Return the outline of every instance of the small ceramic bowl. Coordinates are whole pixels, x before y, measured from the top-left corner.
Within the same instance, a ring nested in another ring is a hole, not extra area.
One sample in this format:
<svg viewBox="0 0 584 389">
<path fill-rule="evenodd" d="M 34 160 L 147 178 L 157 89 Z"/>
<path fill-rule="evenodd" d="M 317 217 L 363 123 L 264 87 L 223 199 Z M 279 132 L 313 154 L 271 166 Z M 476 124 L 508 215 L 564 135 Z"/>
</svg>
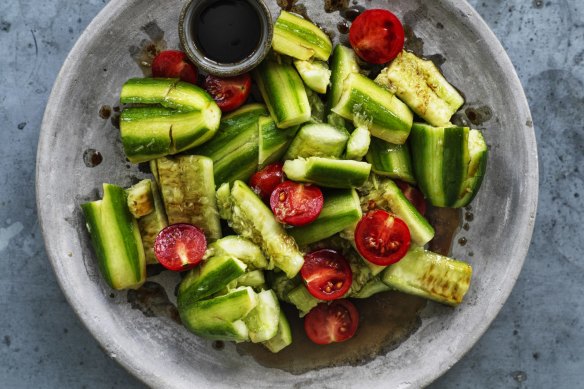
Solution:
<svg viewBox="0 0 584 389">
<path fill-rule="evenodd" d="M 263 60 L 270 50 L 273 32 L 273 23 L 270 11 L 262 0 L 244 0 L 253 7 L 258 14 L 261 28 L 259 43 L 254 51 L 249 55 L 240 61 L 232 63 L 221 63 L 213 60 L 207 57 L 198 46 L 195 34 L 191 28 L 193 22 L 198 16 L 201 11 L 212 2 L 217 0 L 189 0 L 184 6 L 181 12 L 179 20 L 179 37 L 182 48 L 193 63 L 207 73 L 222 77 L 226 77 L 235 76 L 249 71 L 258 65 Z"/>
</svg>

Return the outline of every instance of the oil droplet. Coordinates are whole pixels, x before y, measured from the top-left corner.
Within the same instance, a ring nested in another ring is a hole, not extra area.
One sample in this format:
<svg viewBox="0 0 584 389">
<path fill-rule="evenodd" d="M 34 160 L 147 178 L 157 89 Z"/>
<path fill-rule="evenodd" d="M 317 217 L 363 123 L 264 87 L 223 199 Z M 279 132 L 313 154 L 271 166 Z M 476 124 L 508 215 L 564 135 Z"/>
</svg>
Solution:
<svg viewBox="0 0 584 389">
<path fill-rule="evenodd" d="M 473 257 L 474 256 L 474 252 L 472 251 L 471 250 L 468 254 L 469 257 Z"/>
<path fill-rule="evenodd" d="M 348 20 L 351 21 L 355 20 L 359 15 L 363 12 L 364 8 L 360 6 L 353 6 L 355 7 L 347 8 L 343 13 L 343 17 Z"/>
<path fill-rule="evenodd" d="M 95 167 L 99 165 L 103 160 L 103 157 L 100 152 L 94 149 L 86 149 L 83 154 L 83 158 L 84 164 L 88 167 Z"/>
<path fill-rule="evenodd" d="M 118 114 L 113 114 L 115 115 L 111 116 L 111 123 L 116 129 L 120 129 L 120 115 Z"/>
<path fill-rule="evenodd" d="M 222 341 L 217 340 L 212 343 L 212 347 L 217 350 L 222 350 L 224 347 L 224 342 Z"/>
<path fill-rule="evenodd" d="M 106 120 L 110 118 L 112 111 L 111 107 L 108 105 L 104 105 L 100 108 L 99 113 L 99 115 L 102 119 Z"/>
<path fill-rule="evenodd" d="M 474 219 L 474 214 L 472 212 L 468 211 L 465 214 L 465 220 L 469 222 L 472 222 Z"/>
<path fill-rule="evenodd" d="M 464 223 L 463 228 L 464 230 L 468 231 L 470 228 L 470 224 L 468 223 Z"/>
<path fill-rule="evenodd" d="M 458 241 L 458 242 L 461 246 L 465 246 L 467 243 L 467 239 L 465 237 L 461 237 Z"/>
<path fill-rule="evenodd" d="M 490 120 L 493 115 L 492 109 L 487 106 L 481 106 L 476 108 L 470 107 L 465 110 L 465 113 L 470 122 L 475 125 L 479 125 Z"/>
<path fill-rule="evenodd" d="M 337 25 L 337 30 L 342 34 L 346 34 L 349 32 L 350 28 L 350 23 L 347 21 L 340 21 Z"/>
<path fill-rule="evenodd" d="M 324 6 L 325 12 L 330 13 L 342 10 L 348 7 L 349 1 L 350 0 L 325 0 L 324 2 Z"/>
</svg>

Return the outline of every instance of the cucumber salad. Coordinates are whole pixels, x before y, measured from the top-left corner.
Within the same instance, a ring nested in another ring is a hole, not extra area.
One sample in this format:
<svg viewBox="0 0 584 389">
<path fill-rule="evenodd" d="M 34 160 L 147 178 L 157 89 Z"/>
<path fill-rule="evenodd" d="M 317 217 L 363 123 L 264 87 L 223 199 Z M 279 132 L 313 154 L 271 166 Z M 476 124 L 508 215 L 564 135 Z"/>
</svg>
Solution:
<svg viewBox="0 0 584 389">
<path fill-rule="evenodd" d="M 183 325 L 199 337 L 215 340 L 260 343 L 275 354 L 293 342 L 289 324 L 280 304 L 293 304 L 304 321 L 306 336 L 317 344 L 347 341 L 359 330 L 359 313 L 351 300 L 367 298 L 376 293 L 395 290 L 456 307 L 469 289 L 472 270 L 469 264 L 424 249 L 434 236 L 436 228 L 425 219 L 426 206 L 456 208 L 467 206 L 479 190 L 486 168 L 487 146 L 480 131 L 449 122 L 465 101 L 434 64 L 404 49 L 404 30 L 398 18 L 387 10 L 366 10 L 353 21 L 349 35 L 350 47 L 332 44 L 328 36 L 312 22 L 283 10 L 275 22 L 271 53 L 251 73 L 229 78 L 202 76 L 181 51 L 161 51 L 152 63 L 153 77 L 129 79 L 121 88 L 120 134 L 125 154 L 131 163 L 148 163 L 153 176 L 126 189 L 106 182 L 101 200 L 81 204 L 101 272 L 110 287 L 118 290 L 139 288 L 146 280 L 146 266 L 159 263 L 169 270 L 183 272 L 177 295 L 177 306 Z M 386 66 L 374 76 L 359 67 L 362 62 Z M 256 88 L 261 98 L 250 99 L 250 90 Z"/>
</svg>

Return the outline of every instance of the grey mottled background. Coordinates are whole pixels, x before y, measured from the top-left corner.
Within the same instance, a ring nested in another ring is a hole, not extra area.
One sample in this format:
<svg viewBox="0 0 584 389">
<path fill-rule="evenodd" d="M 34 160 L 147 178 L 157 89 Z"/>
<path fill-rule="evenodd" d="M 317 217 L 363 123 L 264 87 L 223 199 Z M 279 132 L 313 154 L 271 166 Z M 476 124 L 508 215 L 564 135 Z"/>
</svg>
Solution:
<svg viewBox="0 0 584 389">
<path fill-rule="evenodd" d="M 526 265 L 510 298 L 493 325 L 466 357 L 434 384 L 432 388 L 576 388 L 584 386 L 584 299 L 584 235 L 581 225 L 582 217 L 584 134 L 584 2 L 580 0 L 470 0 L 499 37 L 516 67 L 532 108 L 540 156 L 540 200 L 535 231 Z M 49 266 L 36 217 L 34 183 L 34 170 L 38 135 L 45 104 L 58 71 L 68 52 L 85 27 L 105 4 L 105 0 L 5 0 L 0 3 L 0 126 L 2 130 L 0 183 L 0 388 L 58 387 L 69 388 L 131 388 L 143 386 L 105 355 L 68 306 Z"/>
</svg>

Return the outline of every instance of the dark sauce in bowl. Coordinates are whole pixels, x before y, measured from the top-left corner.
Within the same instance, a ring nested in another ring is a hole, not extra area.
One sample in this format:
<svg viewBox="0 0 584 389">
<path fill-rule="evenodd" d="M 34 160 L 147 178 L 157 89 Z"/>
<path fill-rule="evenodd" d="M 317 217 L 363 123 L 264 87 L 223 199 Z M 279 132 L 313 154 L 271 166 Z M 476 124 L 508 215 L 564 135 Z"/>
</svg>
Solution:
<svg viewBox="0 0 584 389">
<path fill-rule="evenodd" d="M 258 47 L 261 35 L 260 17 L 254 8 L 247 1 L 239 0 L 215 0 L 209 2 L 194 18 L 191 26 L 192 32 L 196 45 L 207 58 L 219 63 L 237 63 L 251 55 Z"/>
</svg>

